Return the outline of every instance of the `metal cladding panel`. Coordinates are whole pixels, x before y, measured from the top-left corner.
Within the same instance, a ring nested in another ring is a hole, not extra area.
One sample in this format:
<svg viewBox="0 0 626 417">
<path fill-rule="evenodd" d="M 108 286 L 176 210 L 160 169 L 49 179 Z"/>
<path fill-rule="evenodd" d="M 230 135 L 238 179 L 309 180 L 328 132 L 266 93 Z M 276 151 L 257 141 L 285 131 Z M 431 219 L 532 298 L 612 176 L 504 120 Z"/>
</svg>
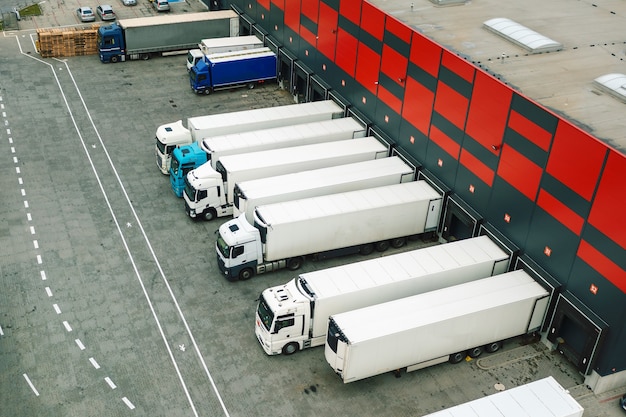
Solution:
<svg viewBox="0 0 626 417">
<path fill-rule="evenodd" d="M 234 112 L 214 114 L 189 118 L 187 122 L 187 126 L 195 140 L 199 141 L 207 137 L 275 127 L 338 118 L 343 116 L 343 109 L 331 100 L 314 102 L 272 107 L 268 107 Z"/>
<path fill-rule="evenodd" d="M 442 198 L 432 188 L 422 182 L 411 182 L 388 186 L 279 203 L 258 207 L 257 211 L 268 225 L 267 242 L 265 246 L 265 254 L 268 261 L 303 255 L 398 237 L 423 233 L 430 200 Z M 293 235 L 307 237 L 306 239 L 293 239 Z"/>
</svg>

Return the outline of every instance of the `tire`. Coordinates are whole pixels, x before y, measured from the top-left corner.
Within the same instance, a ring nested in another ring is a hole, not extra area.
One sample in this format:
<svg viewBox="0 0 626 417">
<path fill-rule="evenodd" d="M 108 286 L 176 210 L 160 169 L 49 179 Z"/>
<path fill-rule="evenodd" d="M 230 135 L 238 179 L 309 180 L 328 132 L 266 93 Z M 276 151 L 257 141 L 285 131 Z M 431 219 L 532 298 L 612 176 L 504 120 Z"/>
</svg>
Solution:
<svg viewBox="0 0 626 417">
<path fill-rule="evenodd" d="M 303 257 L 295 257 L 287 260 L 287 269 L 293 271 L 294 271 L 302 267 L 304 261 Z"/>
<path fill-rule="evenodd" d="M 406 243 L 406 238 L 402 237 L 398 238 L 395 238 L 390 241 L 391 248 L 392 247 L 397 249 L 405 245 Z"/>
<path fill-rule="evenodd" d="M 498 341 L 499 342 L 493 342 L 489 344 L 484 346 L 484 350 L 489 353 L 493 353 L 499 350 L 502 346 L 502 342 Z"/>
<path fill-rule="evenodd" d="M 380 241 L 375 244 L 375 248 L 377 252 L 383 252 L 389 249 L 390 245 L 389 241 L 387 240 L 383 240 L 385 241 Z"/>
<path fill-rule="evenodd" d="M 480 347 L 475 347 L 467 351 L 468 356 L 469 356 L 472 358 L 476 358 L 480 356 L 483 352 L 483 348 L 479 346 Z"/>
<path fill-rule="evenodd" d="M 211 88 L 205 88 L 207 89 L 203 90 L 203 93 L 206 95 L 210 95 L 211 91 Z"/>
<path fill-rule="evenodd" d="M 110 62 L 113 63 L 117 63 L 119 59 L 118 56 L 113 56 L 110 58 Z"/>
<path fill-rule="evenodd" d="M 248 268 L 245 268 L 241 270 L 239 274 L 239 279 L 240 281 L 244 281 L 248 280 L 253 276 L 253 272 L 252 269 Z"/>
<path fill-rule="evenodd" d="M 369 243 L 361 246 L 359 252 L 362 255 L 367 255 L 371 254 L 374 250 L 374 245 L 370 243 Z"/>
<path fill-rule="evenodd" d="M 466 356 L 466 352 L 460 352 L 452 354 L 449 357 L 449 363 L 454 364 L 460 363 Z"/>
<path fill-rule="evenodd" d="M 299 347 L 298 343 L 293 342 L 285 345 L 282 349 L 282 353 L 285 355 L 291 355 L 295 353 L 299 350 Z"/>
<path fill-rule="evenodd" d="M 206 221 L 210 221 L 216 218 L 216 214 L 215 210 L 211 208 L 211 209 L 206 210 L 203 214 L 203 219 Z"/>
</svg>

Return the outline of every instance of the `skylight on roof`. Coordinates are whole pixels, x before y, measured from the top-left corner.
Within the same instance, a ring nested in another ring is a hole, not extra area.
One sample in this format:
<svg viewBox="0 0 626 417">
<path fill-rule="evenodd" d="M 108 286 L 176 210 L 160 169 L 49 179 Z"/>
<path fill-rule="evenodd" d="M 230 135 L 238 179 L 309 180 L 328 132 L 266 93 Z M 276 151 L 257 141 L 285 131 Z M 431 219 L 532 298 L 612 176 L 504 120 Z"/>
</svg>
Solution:
<svg viewBox="0 0 626 417">
<path fill-rule="evenodd" d="M 507 18 L 494 18 L 482 23 L 485 28 L 503 37 L 509 41 L 520 46 L 529 51 L 533 54 L 547 52 L 552 52 L 560 50 L 564 47 L 562 44 L 544 36 L 518 23 Z"/>
<path fill-rule="evenodd" d="M 594 80 L 594 84 L 604 91 L 608 93 L 614 97 L 626 103 L 626 75 L 618 73 L 611 73 L 598 77 Z"/>
</svg>

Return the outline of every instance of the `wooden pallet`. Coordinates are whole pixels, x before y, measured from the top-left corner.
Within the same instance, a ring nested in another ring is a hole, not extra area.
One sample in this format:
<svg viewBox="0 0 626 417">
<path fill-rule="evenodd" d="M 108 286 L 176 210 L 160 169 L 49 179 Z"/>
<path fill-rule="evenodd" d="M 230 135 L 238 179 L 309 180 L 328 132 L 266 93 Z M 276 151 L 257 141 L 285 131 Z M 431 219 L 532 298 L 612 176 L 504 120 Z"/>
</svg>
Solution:
<svg viewBox="0 0 626 417">
<path fill-rule="evenodd" d="M 37 29 L 38 36 L 37 45 L 40 55 L 45 58 L 54 57 L 64 57 L 97 54 L 97 35 L 99 25 L 95 24 L 87 28 L 83 27 L 71 28 L 55 28 Z"/>
</svg>

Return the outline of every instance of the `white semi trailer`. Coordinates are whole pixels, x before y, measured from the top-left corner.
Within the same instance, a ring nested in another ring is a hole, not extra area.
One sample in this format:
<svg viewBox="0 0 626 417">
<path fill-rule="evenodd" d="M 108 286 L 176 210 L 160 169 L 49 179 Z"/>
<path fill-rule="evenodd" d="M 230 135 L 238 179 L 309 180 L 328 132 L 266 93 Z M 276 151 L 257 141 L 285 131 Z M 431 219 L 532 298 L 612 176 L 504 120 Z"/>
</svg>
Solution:
<svg viewBox="0 0 626 417">
<path fill-rule="evenodd" d="M 175 148 L 200 141 L 206 137 L 298 124 L 344 117 L 344 109 L 332 100 L 321 101 L 254 109 L 187 118 L 187 127 L 185 128 L 181 120 L 159 126 L 156 132 L 156 143 L 155 148 L 157 165 L 163 174 L 169 174 L 172 153 Z"/>
<path fill-rule="evenodd" d="M 299 199 L 362 189 L 402 183 L 415 180 L 415 169 L 404 162 L 398 156 L 391 157 L 330 167 L 241 182 L 235 185 L 233 215 L 237 217 L 244 212 L 249 222 L 253 222 L 253 212 L 257 206 Z"/>
<path fill-rule="evenodd" d="M 382 251 L 390 246 L 399 247 L 404 245 L 408 236 L 416 235 L 437 230 L 443 197 L 423 180 L 405 183 L 271 204 L 257 207 L 254 213 L 254 224 L 249 224 L 244 214 L 220 226 L 216 246 L 219 268 L 227 279 L 248 279 L 256 273 L 262 273 L 286 267 L 291 270 L 296 270 L 302 265 L 306 255 L 314 255 L 319 258 L 354 253 L 370 253 L 375 249 Z"/>
<path fill-rule="evenodd" d="M 553 377 L 548 377 L 516 387 L 427 415 L 426 417 L 550 417 L 582 417 L 585 409 L 573 398 L 571 394 L 558 383 Z"/>
<path fill-rule="evenodd" d="M 434 246 L 302 274 L 283 285 L 268 288 L 260 295 L 255 320 L 255 333 L 262 347 L 268 355 L 291 354 L 301 349 L 323 345 L 326 338 L 329 317 L 336 314 L 487 277 L 506 272 L 509 266 L 509 255 L 487 236 L 482 236 Z"/>
<path fill-rule="evenodd" d="M 183 195 L 186 213 L 193 218 L 199 217 L 208 220 L 218 217 L 233 215 L 233 195 L 235 185 L 243 181 L 313 169 L 333 166 L 388 157 L 389 151 L 388 147 L 373 137 L 361 138 L 276 149 L 221 157 L 215 170 L 207 163 L 188 173 Z"/>
<path fill-rule="evenodd" d="M 200 143 L 200 147 L 207 155 L 207 159 L 215 169 L 220 158 L 224 156 L 312 144 L 366 137 L 366 127 L 352 117 L 347 117 L 314 122 L 288 125 L 274 128 L 249 131 L 223 135 L 206 137 Z"/>
<path fill-rule="evenodd" d="M 533 332 L 540 328 L 545 316 L 550 297 L 547 291 L 522 269 L 507 273 L 347 312 L 331 316 L 329 321 L 325 353 L 325 359 L 346 384 L 390 371 L 412 371 L 447 361 L 454 363 L 462 361 L 466 356 L 477 357 L 485 350 L 491 352 L 499 349 L 503 340 Z"/>
</svg>

